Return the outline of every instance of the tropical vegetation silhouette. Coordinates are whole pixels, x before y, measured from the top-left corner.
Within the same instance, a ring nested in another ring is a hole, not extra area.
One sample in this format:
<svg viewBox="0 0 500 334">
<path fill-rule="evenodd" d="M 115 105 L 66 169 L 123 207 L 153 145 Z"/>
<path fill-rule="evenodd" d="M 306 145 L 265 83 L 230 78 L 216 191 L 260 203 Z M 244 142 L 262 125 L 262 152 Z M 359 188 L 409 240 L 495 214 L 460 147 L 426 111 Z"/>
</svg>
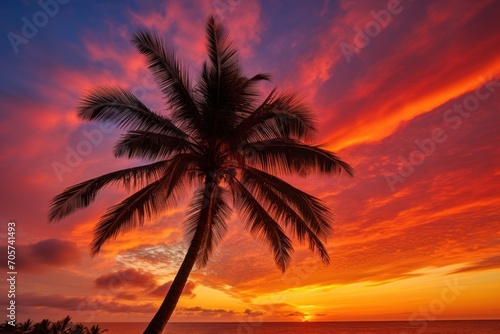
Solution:
<svg viewBox="0 0 500 334">
<path fill-rule="evenodd" d="M 72 323 L 70 315 L 57 322 L 52 322 L 48 319 L 44 319 L 37 323 L 33 323 L 33 321 L 29 319 L 21 323 L 17 323 L 14 327 L 7 322 L 0 324 L 0 333 L 7 333 L 30 334 L 102 334 L 108 331 L 107 329 L 103 329 L 98 325 L 92 325 L 91 327 L 87 327 L 80 323 Z"/>
<path fill-rule="evenodd" d="M 157 214 L 173 208 L 190 189 L 196 189 L 184 222 L 190 244 L 184 259 L 163 302 L 144 333 L 161 333 L 173 312 L 194 265 L 205 266 L 214 250 L 225 235 L 231 208 L 235 208 L 246 228 L 256 238 L 267 244 L 273 253 L 278 268 L 284 272 L 290 263 L 293 250 L 292 241 L 287 233 L 302 243 L 307 242 L 311 250 L 317 252 L 323 262 L 329 263 L 329 257 L 323 242 L 331 235 L 331 214 L 321 200 L 298 189 L 275 175 L 298 175 L 304 177 L 316 173 L 332 175 L 343 173 L 352 175 L 351 167 L 329 151 L 309 143 L 316 130 L 311 110 L 295 93 L 272 90 L 265 98 L 261 98 L 258 88 L 260 82 L 270 80 L 270 75 L 261 73 L 250 77 L 244 75 L 235 47 L 224 26 L 210 16 L 206 24 L 208 59 L 203 65 L 196 83 L 192 83 L 186 67 L 170 46 L 157 35 L 147 30 L 138 31 L 133 37 L 133 45 L 147 58 L 148 66 L 165 98 L 165 113 L 158 113 L 151 110 L 129 91 L 119 87 L 99 87 L 84 97 L 78 109 L 78 115 L 82 120 L 112 123 L 126 131 L 114 148 L 114 156 L 148 160 L 149 164 L 108 173 L 68 188 L 53 199 L 49 215 L 50 221 L 55 221 L 91 204 L 101 189 L 111 185 L 120 185 L 135 192 L 121 202 L 113 206 L 101 217 L 94 230 L 94 238 L 91 244 L 91 253 L 94 257 L 106 242 L 123 232 L 135 229 Z"/>
</svg>

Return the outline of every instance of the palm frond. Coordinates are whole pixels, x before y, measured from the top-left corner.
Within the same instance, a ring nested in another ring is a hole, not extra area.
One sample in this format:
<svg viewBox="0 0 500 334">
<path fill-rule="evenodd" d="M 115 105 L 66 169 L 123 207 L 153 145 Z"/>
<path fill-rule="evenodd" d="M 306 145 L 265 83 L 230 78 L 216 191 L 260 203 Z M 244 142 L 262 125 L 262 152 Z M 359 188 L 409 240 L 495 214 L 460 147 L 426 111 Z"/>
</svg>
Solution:
<svg viewBox="0 0 500 334">
<path fill-rule="evenodd" d="M 207 134 L 220 138 L 232 130 L 242 117 L 238 112 L 246 103 L 243 98 L 242 92 L 244 92 L 243 88 L 248 81 L 241 72 L 241 67 L 236 52 L 236 48 L 225 28 L 211 16 L 207 22 L 206 29 L 207 45 L 209 61 L 204 63 L 199 81 L 195 89 L 198 103 L 204 123 L 207 127 Z M 254 81 L 262 77 L 258 76 Z M 247 91 L 251 89 L 249 85 Z"/>
<path fill-rule="evenodd" d="M 188 173 L 189 168 L 194 162 L 194 156 L 187 154 L 180 154 L 168 161 L 168 165 L 164 172 L 163 177 L 141 189 L 118 204 L 110 208 L 101 218 L 94 230 L 94 238 L 91 244 L 91 253 L 93 257 L 99 252 L 103 244 L 108 240 L 115 237 L 120 233 L 132 230 L 139 226 L 143 225 L 144 221 L 176 204 L 182 192 L 185 182 L 185 177 Z"/>
<path fill-rule="evenodd" d="M 253 236 L 267 243 L 274 254 L 275 263 L 283 273 L 289 265 L 291 260 L 290 254 L 293 250 L 291 241 L 280 226 L 266 210 L 248 190 L 248 189 L 235 178 L 233 178 L 230 183 L 235 201 L 235 203 L 239 209 L 240 216 L 245 223 L 245 226 Z"/>
<path fill-rule="evenodd" d="M 242 87 L 246 94 L 253 97 L 258 96 L 260 95 L 258 91 L 255 90 L 258 83 L 262 81 L 271 81 L 271 74 L 267 73 L 257 73 L 257 74 L 250 78 L 246 80 Z"/>
<path fill-rule="evenodd" d="M 212 66 L 218 73 L 222 72 L 224 68 L 229 68 L 239 65 L 236 57 L 237 50 L 227 31 L 223 25 L 218 22 L 212 15 L 208 20 L 206 26 L 206 31 L 208 55 Z"/>
<path fill-rule="evenodd" d="M 307 140 L 311 139 L 316 132 L 316 125 L 310 108 L 304 103 L 300 99 L 297 94 L 289 92 L 281 93 L 277 93 L 276 90 L 272 90 L 265 100 L 249 115 L 239 123 L 226 139 L 230 146 L 238 149 L 250 142 L 275 139 L 284 139 Z"/>
<path fill-rule="evenodd" d="M 111 123 L 121 128 L 127 129 L 147 131 L 154 130 L 166 134 L 170 134 L 183 138 L 187 135 L 174 125 L 169 119 L 154 112 L 148 108 L 136 97 L 130 92 L 125 89 L 118 87 L 100 87 L 95 89 L 82 98 L 78 110 L 78 114 L 81 119 L 90 121 L 107 122 Z"/>
<path fill-rule="evenodd" d="M 186 139 L 175 136 L 147 131 L 130 131 L 123 135 L 114 148 L 114 153 L 115 157 L 127 156 L 129 158 L 157 159 L 159 158 L 166 159 L 171 155 L 176 153 L 195 152 L 200 150 L 197 144 L 193 143 Z"/>
<path fill-rule="evenodd" d="M 315 230 L 311 229 L 311 222 L 304 220 L 287 202 L 288 198 L 279 193 L 269 184 L 260 182 L 254 178 L 249 178 L 244 176 L 241 182 L 257 200 L 277 222 L 281 223 L 290 230 L 292 234 L 296 236 L 301 244 L 307 239 L 311 251 L 318 251 L 323 262 L 329 264 L 329 256 L 323 243 L 317 235 L 321 235 Z"/>
<path fill-rule="evenodd" d="M 211 255 L 219 243 L 223 238 L 227 230 L 227 225 L 226 220 L 230 217 L 231 211 L 226 199 L 227 195 L 225 190 L 219 186 L 214 184 L 213 197 L 211 201 L 210 208 L 207 208 L 210 213 L 209 217 L 210 221 L 197 258 L 197 264 L 201 269 L 207 264 Z M 204 187 L 197 190 L 190 205 L 187 218 L 185 223 L 187 232 L 188 239 L 192 239 L 197 229 L 200 222 L 203 207 L 206 196 Z"/>
<path fill-rule="evenodd" d="M 135 188 L 148 182 L 159 178 L 162 172 L 166 167 L 166 161 L 160 161 L 155 163 L 143 166 L 129 168 L 109 173 L 83 182 L 65 189 L 63 192 L 52 199 L 49 214 L 49 221 L 56 221 L 65 217 L 79 209 L 89 206 L 95 199 L 100 190 L 109 185 L 116 185 L 120 184 L 128 189 L 131 187 Z"/>
<path fill-rule="evenodd" d="M 173 49 L 165 45 L 160 37 L 146 30 L 138 31 L 134 36 L 132 40 L 138 51 L 146 56 L 149 67 L 159 87 L 164 94 L 168 101 L 168 106 L 173 111 L 172 115 L 175 121 L 179 123 L 181 127 L 188 129 L 192 133 L 196 130 L 198 131 L 204 127 L 197 107 L 193 98 L 187 67 L 178 59 Z"/>
<path fill-rule="evenodd" d="M 261 185 L 269 188 L 277 194 L 287 203 L 297 210 L 313 232 L 321 238 L 326 240 L 330 237 L 333 231 L 330 222 L 332 219 L 332 215 L 329 209 L 317 198 L 304 192 L 281 179 L 275 176 L 254 168 L 247 166 L 242 169 L 242 180 L 246 183 L 255 184 L 256 186 Z"/>
<path fill-rule="evenodd" d="M 161 211 L 166 209 L 166 202 L 165 190 L 160 188 L 161 179 L 152 183 L 138 191 L 118 204 L 110 208 L 101 218 L 94 230 L 94 238 L 91 244 L 91 256 L 97 255 L 104 243 L 110 239 L 115 238 L 120 233 L 132 230 L 144 223 L 144 220 Z"/>
<path fill-rule="evenodd" d="M 257 98 L 260 96 L 260 92 L 258 88 L 258 84 L 262 81 L 270 81 L 271 76 L 266 73 L 259 73 L 250 78 L 242 78 L 241 82 L 241 86 L 235 93 L 236 98 L 233 107 L 235 111 L 239 115 L 250 114 L 255 111 Z"/>
<path fill-rule="evenodd" d="M 253 148 L 253 153 L 246 161 L 251 165 L 263 168 L 263 170 L 280 173 L 295 173 L 304 176 L 312 172 L 328 174 L 337 174 L 346 173 L 352 177 L 353 171 L 350 165 L 345 162 L 329 151 L 323 149 L 319 146 L 308 145 L 292 139 L 272 139 L 253 142 L 248 144 L 245 149 Z"/>
</svg>

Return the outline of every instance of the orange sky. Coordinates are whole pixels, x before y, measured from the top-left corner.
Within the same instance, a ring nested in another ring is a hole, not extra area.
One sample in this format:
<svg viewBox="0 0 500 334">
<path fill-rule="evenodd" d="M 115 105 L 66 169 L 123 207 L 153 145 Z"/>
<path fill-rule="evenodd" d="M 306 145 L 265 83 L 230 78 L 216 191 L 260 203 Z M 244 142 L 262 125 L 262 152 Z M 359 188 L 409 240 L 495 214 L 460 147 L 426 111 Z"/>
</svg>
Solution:
<svg viewBox="0 0 500 334">
<path fill-rule="evenodd" d="M 335 214 L 334 234 L 328 244 L 332 264 L 326 267 L 298 242 L 291 267 L 284 276 L 275 266 L 271 252 L 244 230 L 236 216 L 232 217 L 229 232 L 206 268 L 194 271 L 172 320 L 177 321 L 233 321 L 237 322 L 286 321 L 385 320 L 500 319 L 500 268 L 499 191 L 500 27 L 498 23 L 499 1 L 403 1 L 381 25 L 380 11 L 388 12 L 388 1 L 315 1 L 290 5 L 284 1 L 227 1 L 223 12 L 211 1 L 124 1 L 99 5 L 75 1 L 59 7 L 59 12 L 28 42 L 14 47 L 6 39 L 1 46 L 0 112 L 1 224 L 1 253 L 6 254 L 6 223 L 11 219 L 17 222 L 18 319 L 60 318 L 68 314 L 76 321 L 150 321 L 187 250 L 182 223 L 188 196 L 177 209 L 147 223 L 141 230 L 130 232 L 107 244 L 94 260 L 88 252 L 92 228 L 105 209 L 125 196 L 123 189 L 106 189 L 91 207 L 55 224 L 47 224 L 49 200 L 68 186 L 101 174 L 140 162 L 113 159 L 111 149 L 120 132 L 77 120 L 75 110 L 80 94 L 97 85 L 119 84 L 132 90 L 157 111 L 163 108 L 161 96 L 128 38 L 141 25 L 156 29 L 175 45 L 195 76 L 205 58 L 203 22 L 210 12 L 218 11 L 237 42 L 247 73 L 270 72 L 274 81 L 261 87 L 264 93 L 275 86 L 300 92 L 315 109 L 319 123 L 318 143 L 323 143 L 355 168 L 355 178 L 293 178 L 289 181 L 325 201 Z M 10 18 L 0 24 L 2 31 L 22 34 L 22 16 L 32 17 L 41 8 L 35 5 L 0 4 Z M 91 144 L 87 152 L 68 162 L 68 152 L 82 150 L 85 141 Z M 372 34 L 361 43 L 359 30 Z M 64 173 L 54 167 L 66 165 Z M 1 292 L 1 305 L 7 297 Z"/>
</svg>

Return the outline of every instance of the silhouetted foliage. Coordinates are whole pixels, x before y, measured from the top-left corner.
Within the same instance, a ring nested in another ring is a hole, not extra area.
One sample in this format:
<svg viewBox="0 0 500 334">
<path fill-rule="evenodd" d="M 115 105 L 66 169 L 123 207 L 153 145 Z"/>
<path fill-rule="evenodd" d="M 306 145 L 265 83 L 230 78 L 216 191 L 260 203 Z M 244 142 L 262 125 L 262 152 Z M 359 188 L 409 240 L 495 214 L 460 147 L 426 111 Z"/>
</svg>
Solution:
<svg viewBox="0 0 500 334">
<path fill-rule="evenodd" d="M 94 325 L 89 328 L 80 323 L 72 323 L 70 315 L 57 322 L 52 322 L 48 319 L 44 319 L 38 323 L 34 323 L 29 319 L 22 323 L 16 323 L 14 327 L 7 322 L 0 324 L 0 333 L 9 333 L 32 334 L 101 334 L 107 332 L 107 329 L 103 329 L 98 325 Z"/>
</svg>

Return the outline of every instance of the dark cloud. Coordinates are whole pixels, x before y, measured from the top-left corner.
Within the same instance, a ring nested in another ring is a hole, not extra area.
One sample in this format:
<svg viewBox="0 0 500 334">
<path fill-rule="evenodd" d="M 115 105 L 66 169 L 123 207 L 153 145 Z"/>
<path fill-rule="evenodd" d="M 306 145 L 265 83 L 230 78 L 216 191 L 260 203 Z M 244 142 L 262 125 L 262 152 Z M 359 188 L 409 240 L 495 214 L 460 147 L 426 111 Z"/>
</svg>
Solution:
<svg viewBox="0 0 500 334">
<path fill-rule="evenodd" d="M 170 288 L 172 281 L 169 281 L 162 285 L 157 287 L 150 292 L 150 295 L 160 297 L 164 297 L 167 293 Z M 193 291 L 195 289 L 196 285 L 197 284 L 192 281 L 188 281 L 186 284 L 182 293 L 182 295 L 192 298 L 196 297 Z"/>
<path fill-rule="evenodd" d="M 85 302 L 86 298 L 82 297 L 68 297 L 60 295 L 45 295 L 33 293 L 28 295 L 18 295 L 16 302 L 23 307 L 27 307 L 31 306 L 36 307 L 47 307 L 59 309 L 70 310 L 76 310 L 81 303 Z"/>
<path fill-rule="evenodd" d="M 477 261 L 470 265 L 466 267 L 457 270 L 452 273 L 459 273 L 476 271 L 500 268 L 500 256 L 494 256 Z"/>
<path fill-rule="evenodd" d="M 155 280 L 155 276 L 142 270 L 130 268 L 129 269 L 121 270 L 113 273 L 105 274 L 96 278 L 95 281 L 95 286 L 98 288 L 114 289 L 118 289 L 126 287 L 140 287 L 146 289 L 150 288 L 156 285 Z"/>
<path fill-rule="evenodd" d="M 297 312 L 292 312 L 285 315 L 287 317 L 302 317 L 308 314 L 304 313 L 296 311 Z"/>
<path fill-rule="evenodd" d="M 154 312 L 158 309 L 156 306 L 150 303 L 136 304 L 127 304 L 114 301 L 105 301 L 107 300 L 88 297 L 68 297 L 56 294 L 50 295 L 35 294 L 23 295 L 18 296 L 17 302 L 24 307 L 44 307 L 65 310 L 73 310 L 77 313 L 86 314 L 90 311 L 104 311 L 114 313 L 149 313 Z"/>
<path fill-rule="evenodd" d="M 191 316 L 206 316 L 213 317 L 230 316 L 235 315 L 235 311 L 231 310 L 219 309 L 206 309 L 198 306 L 196 307 L 183 307 L 176 309 L 176 313 L 180 315 Z"/>
<path fill-rule="evenodd" d="M 69 241 L 57 239 L 48 239 L 28 246 L 29 247 L 31 260 L 45 264 L 58 266 L 79 261 L 80 257 L 80 253 L 76 243 Z"/>
<path fill-rule="evenodd" d="M 117 300 L 118 299 L 127 300 L 137 300 L 138 298 L 138 296 L 134 294 L 131 293 L 121 292 L 116 295 Z"/>
<path fill-rule="evenodd" d="M 264 315 L 264 313 L 262 312 L 257 311 L 253 311 L 249 309 L 247 309 L 243 312 L 248 316 L 251 317 L 255 317 Z"/>
<path fill-rule="evenodd" d="M 48 271 L 55 268 L 80 263 L 81 258 L 80 251 L 76 243 L 69 241 L 58 239 L 46 239 L 33 244 L 26 245 L 20 244 L 16 244 L 16 267 L 18 271 L 39 273 Z M 0 250 L 4 255 L 7 251 L 7 246 L 1 246 Z M 0 267 L 4 268 L 7 266 L 7 262 L 1 261 Z"/>
<path fill-rule="evenodd" d="M 150 314 L 156 312 L 158 308 L 154 304 L 150 303 L 144 304 L 126 304 L 115 302 L 108 303 L 104 303 L 104 310 L 108 312 L 115 313 L 145 313 Z"/>
</svg>

